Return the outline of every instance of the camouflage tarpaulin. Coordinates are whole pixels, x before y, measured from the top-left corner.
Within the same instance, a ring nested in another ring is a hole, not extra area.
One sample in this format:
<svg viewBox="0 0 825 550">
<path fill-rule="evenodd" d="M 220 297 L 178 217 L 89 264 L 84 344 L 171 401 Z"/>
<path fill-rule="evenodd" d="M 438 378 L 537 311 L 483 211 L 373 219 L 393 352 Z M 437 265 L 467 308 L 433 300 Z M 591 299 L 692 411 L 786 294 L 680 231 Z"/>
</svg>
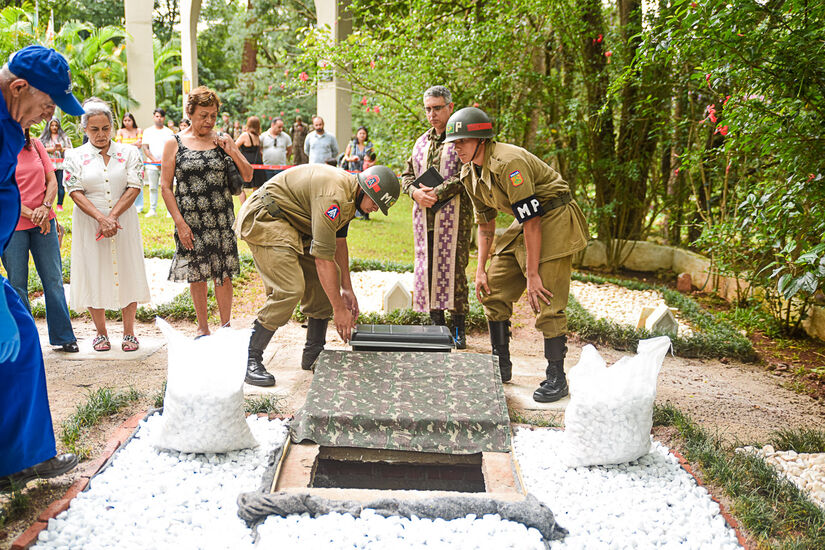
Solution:
<svg viewBox="0 0 825 550">
<path fill-rule="evenodd" d="M 486 452 L 511 452 L 511 444 L 508 413 L 496 358 L 491 355 L 411 352 L 367 352 L 323 351 L 316 363 L 314 378 L 304 406 L 296 415 L 290 429 L 293 441 L 311 440 L 322 446 L 350 447 L 458 454 Z"/>
</svg>

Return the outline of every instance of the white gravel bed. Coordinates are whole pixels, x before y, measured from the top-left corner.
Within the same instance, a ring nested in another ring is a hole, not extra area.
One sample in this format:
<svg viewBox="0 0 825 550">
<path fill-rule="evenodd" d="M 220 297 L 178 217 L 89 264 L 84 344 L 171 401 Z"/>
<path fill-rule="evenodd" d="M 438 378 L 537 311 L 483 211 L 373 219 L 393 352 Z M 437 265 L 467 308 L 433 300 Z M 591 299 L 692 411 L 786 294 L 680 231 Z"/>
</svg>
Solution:
<svg viewBox="0 0 825 550">
<path fill-rule="evenodd" d="M 825 453 L 798 453 L 792 450 L 784 451 L 776 451 L 772 445 L 766 445 L 761 449 L 751 446 L 747 446 L 736 450 L 756 454 L 762 458 L 769 464 L 775 467 L 777 471 L 808 495 L 810 499 L 820 507 L 825 509 Z"/>
<path fill-rule="evenodd" d="M 720 512 L 719 505 L 712 500 L 706 489 L 698 485 L 693 477 L 680 467 L 677 459 L 660 443 L 653 441 L 651 452 L 636 461 L 614 466 L 567 468 L 561 465 L 558 451 L 564 443 L 564 432 L 557 430 L 538 430 L 518 429 L 515 438 L 515 448 L 523 479 L 529 490 L 555 513 L 558 523 L 570 531 L 564 540 L 553 543 L 550 548 L 591 550 L 621 548 L 678 548 L 723 550 L 740 548 L 735 533 L 727 524 Z"/>
<path fill-rule="evenodd" d="M 144 262 L 147 280 L 150 290 L 151 300 L 148 304 L 141 304 L 150 307 L 154 307 L 171 302 L 177 296 L 188 290 L 190 284 L 169 281 L 168 277 L 172 260 L 159 258 L 145 258 Z M 70 306 L 70 284 L 64 284 L 64 292 L 67 302 Z M 34 304 L 45 303 L 45 298 L 42 294 L 33 301 Z"/>
<path fill-rule="evenodd" d="M 252 549 L 322 548 L 327 549 L 423 549 L 494 550 L 503 549 L 538 550 L 546 548 L 538 531 L 494 516 L 468 517 L 451 521 L 377 516 L 366 511 L 360 519 L 336 513 L 312 519 L 307 514 L 268 518 L 258 529 L 260 540 L 253 545 L 252 532 L 237 515 L 237 494 L 258 488 L 269 451 L 287 435 L 284 422 L 249 417 L 248 423 L 260 446 L 254 450 L 215 455 L 197 455 L 155 451 L 147 442 L 147 434 L 158 427 L 157 416 L 142 424 L 137 436 L 118 454 L 110 467 L 92 481 L 89 491 L 82 493 L 41 534 L 35 549 L 151 549 L 155 548 Z M 727 550 L 741 547 L 720 513 L 719 507 L 662 445 L 654 442 L 652 452 L 637 461 L 620 466 L 571 468 L 561 467 L 557 452 L 565 439 L 562 431 L 518 429 L 515 438 L 516 453 L 527 488 L 555 512 L 559 524 L 570 531 L 564 540 L 551 542 L 552 549 L 677 548 Z"/>
<path fill-rule="evenodd" d="M 654 308 L 665 303 L 663 295 L 655 290 L 637 291 L 610 283 L 598 284 L 573 280 L 570 284 L 570 292 L 581 305 L 597 319 L 605 318 L 620 324 L 635 327 L 644 306 L 649 306 Z M 690 326 L 677 310 L 675 314 L 679 327 L 679 335 L 685 337 L 691 336 L 693 332 Z"/>
<path fill-rule="evenodd" d="M 160 415 L 155 415 L 142 423 L 137 436 L 122 449 L 108 468 L 92 480 L 90 488 L 75 498 L 68 509 L 49 521 L 48 528 L 40 533 L 36 549 L 76 548 L 85 550 L 108 549 L 230 549 L 252 547 L 252 532 L 238 516 L 237 497 L 242 492 L 257 490 L 261 482 L 269 452 L 286 437 L 286 422 L 251 416 L 246 419 L 259 445 L 254 449 L 219 454 L 189 454 L 157 450 L 148 443 L 149 435 L 159 428 Z"/>
<path fill-rule="evenodd" d="M 354 293 L 357 297 L 360 311 L 365 313 L 382 312 L 384 291 L 390 288 L 396 281 L 400 281 L 412 297 L 413 281 L 413 273 L 408 272 L 402 273 L 372 270 L 350 273 Z"/>
</svg>

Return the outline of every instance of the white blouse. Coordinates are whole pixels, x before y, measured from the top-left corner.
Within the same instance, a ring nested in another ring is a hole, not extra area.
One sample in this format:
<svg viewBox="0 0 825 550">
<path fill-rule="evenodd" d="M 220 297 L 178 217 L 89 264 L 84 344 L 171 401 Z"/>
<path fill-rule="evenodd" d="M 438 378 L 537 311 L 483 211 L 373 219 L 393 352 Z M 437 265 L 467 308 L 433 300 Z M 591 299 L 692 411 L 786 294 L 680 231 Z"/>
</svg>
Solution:
<svg viewBox="0 0 825 550">
<path fill-rule="evenodd" d="M 151 299 L 143 261 L 143 249 L 137 210 L 132 205 L 119 216 L 118 222 L 122 227 L 114 237 L 97 239 L 98 222 L 75 206 L 72 219 L 72 240 L 70 302 L 75 311 L 85 308 L 120 309 L 134 302 L 146 303 Z M 88 142 L 80 147 L 66 151 L 63 183 L 67 193 L 80 192 L 104 215 L 108 215 L 129 187 L 142 190 L 143 166 L 139 151 L 133 146 L 111 142 L 107 154 L 109 160 L 107 165 L 100 150 Z"/>
</svg>

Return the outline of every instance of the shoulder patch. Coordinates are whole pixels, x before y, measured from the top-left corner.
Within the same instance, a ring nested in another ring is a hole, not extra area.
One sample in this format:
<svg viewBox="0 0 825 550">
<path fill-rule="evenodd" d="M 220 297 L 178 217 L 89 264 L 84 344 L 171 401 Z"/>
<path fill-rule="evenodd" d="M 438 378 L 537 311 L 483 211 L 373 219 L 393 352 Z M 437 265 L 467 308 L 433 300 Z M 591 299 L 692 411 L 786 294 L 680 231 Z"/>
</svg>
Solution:
<svg viewBox="0 0 825 550">
<path fill-rule="evenodd" d="M 513 186 L 514 187 L 518 187 L 524 183 L 524 179 L 519 170 L 515 170 L 509 174 L 509 177 Z"/>
<path fill-rule="evenodd" d="M 337 204 L 333 204 L 325 211 L 325 215 L 330 219 L 333 220 L 337 219 L 338 216 L 340 212 L 340 210 Z"/>
</svg>

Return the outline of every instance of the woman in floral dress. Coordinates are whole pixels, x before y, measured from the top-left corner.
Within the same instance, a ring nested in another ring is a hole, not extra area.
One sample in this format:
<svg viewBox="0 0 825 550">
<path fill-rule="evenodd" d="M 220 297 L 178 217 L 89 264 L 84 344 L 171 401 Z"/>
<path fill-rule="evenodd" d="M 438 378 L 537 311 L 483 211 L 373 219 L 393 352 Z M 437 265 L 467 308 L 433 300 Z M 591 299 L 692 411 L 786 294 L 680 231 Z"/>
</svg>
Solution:
<svg viewBox="0 0 825 550">
<path fill-rule="evenodd" d="M 170 269 L 169 280 L 189 283 L 198 323 L 197 337 L 208 335 L 207 284 L 210 279 L 214 281 L 221 325 L 226 327 L 230 323 L 233 290 L 231 278 L 239 274 L 239 262 L 236 238 L 232 227 L 234 222 L 234 205 L 226 176 L 227 170 L 237 168 L 244 180 L 252 179 L 253 170 L 229 135 L 217 133 L 214 129 L 220 104 L 215 92 L 205 87 L 199 87 L 190 93 L 185 111 L 192 125 L 165 143 L 161 169 L 162 196 L 175 225 L 176 252 Z"/>
</svg>

